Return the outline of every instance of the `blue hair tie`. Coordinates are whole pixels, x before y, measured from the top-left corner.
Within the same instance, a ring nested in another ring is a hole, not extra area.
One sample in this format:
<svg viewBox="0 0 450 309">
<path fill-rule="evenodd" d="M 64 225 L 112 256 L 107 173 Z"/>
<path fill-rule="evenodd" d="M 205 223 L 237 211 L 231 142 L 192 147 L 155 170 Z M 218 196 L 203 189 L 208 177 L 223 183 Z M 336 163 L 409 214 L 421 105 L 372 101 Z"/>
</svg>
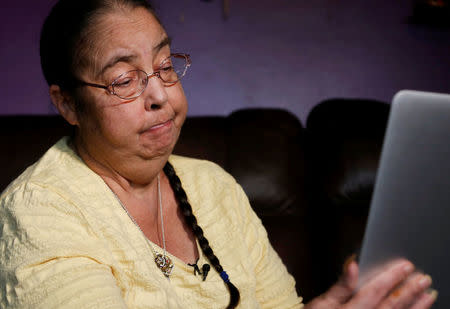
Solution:
<svg viewBox="0 0 450 309">
<path fill-rule="evenodd" d="M 221 277 L 225 283 L 228 283 L 230 281 L 229 278 L 228 274 L 224 271 L 223 270 L 220 274 Z"/>
</svg>

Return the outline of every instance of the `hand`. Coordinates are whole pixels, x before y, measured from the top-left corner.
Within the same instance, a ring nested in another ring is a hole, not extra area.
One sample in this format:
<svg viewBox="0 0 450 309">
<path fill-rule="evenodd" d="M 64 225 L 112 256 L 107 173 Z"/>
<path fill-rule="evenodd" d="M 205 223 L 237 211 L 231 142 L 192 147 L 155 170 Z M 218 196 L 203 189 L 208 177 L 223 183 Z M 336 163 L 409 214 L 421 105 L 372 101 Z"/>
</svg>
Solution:
<svg viewBox="0 0 450 309">
<path fill-rule="evenodd" d="M 345 267 L 344 272 L 339 281 L 334 285 L 325 293 L 313 300 L 305 306 L 305 309 L 370 309 L 374 308 L 387 309 L 395 308 L 423 309 L 430 308 L 435 301 L 437 296 L 436 291 L 428 292 L 427 291 L 431 284 L 431 279 L 429 276 L 414 272 L 414 266 L 408 261 L 404 260 L 400 260 L 388 265 L 385 270 L 370 280 L 355 293 L 358 279 L 358 265 L 353 260 Z"/>
</svg>

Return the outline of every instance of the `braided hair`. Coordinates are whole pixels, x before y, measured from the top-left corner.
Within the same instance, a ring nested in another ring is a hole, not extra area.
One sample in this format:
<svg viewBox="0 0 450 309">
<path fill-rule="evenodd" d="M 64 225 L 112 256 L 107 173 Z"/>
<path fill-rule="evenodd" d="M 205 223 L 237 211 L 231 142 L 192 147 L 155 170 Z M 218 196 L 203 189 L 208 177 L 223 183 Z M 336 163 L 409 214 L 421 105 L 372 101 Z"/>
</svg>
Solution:
<svg viewBox="0 0 450 309">
<path fill-rule="evenodd" d="M 167 162 L 163 169 L 175 194 L 177 201 L 187 223 L 192 229 L 204 254 L 212 265 L 220 275 L 226 284 L 230 293 L 230 302 L 227 309 L 235 308 L 239 302 L 240 294 L 237 288 L 230 281 L 227 274 L 223 269 L 218 258 L 217 258 L 209 244 L 209 242 L 204 235 L 202 228 L 197 224 L 197 220 L 193 213 L 192 208 L 188 200 L 186 193 L 183 188 L 180 180 L 171 164 Z"/>
</svg>

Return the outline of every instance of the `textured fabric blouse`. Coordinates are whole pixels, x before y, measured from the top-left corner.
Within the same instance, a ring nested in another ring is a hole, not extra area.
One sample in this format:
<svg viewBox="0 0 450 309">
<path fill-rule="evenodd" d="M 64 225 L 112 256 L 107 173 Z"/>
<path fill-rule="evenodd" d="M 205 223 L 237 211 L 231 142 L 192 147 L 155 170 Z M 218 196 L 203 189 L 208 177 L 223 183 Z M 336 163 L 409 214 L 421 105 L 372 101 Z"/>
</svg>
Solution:
<svg viewBox="0 0 450 309">
<path fill-rule="evenodd" d="M 218 273 L 212 268 L 204 282 L 200 276 L 194 276 L 192 268 L 176 257 L 169 255 L 174 263 L 174 268 L 169 281 L 154 264 L 154 255 L 151 246 L 157 251 L 163 252 L 156 244 L 150 242 L 128 216 L 117 198 L 101 178 L 86 166 L 68 145 L 68 138 L 63 138 L 49 150 L 38 162 L 31 166 L 2 193 L 0 200 L 0 308 L 103 308 L 225 308 L 229 301 L 229 293 Z M 242 295 L 239 308 L 302 308 L 301 299 L 296 294 L 294 281 L 269 243 L 266 232 L 260 221 L 252 210 L 242 189 L 229 174 L 211 162 L 174 156 L 169 159 L 180 178 L 199 223 L 223 267 Z M 200 251 L 199 265 L 209 263 Z"/>
</svg>

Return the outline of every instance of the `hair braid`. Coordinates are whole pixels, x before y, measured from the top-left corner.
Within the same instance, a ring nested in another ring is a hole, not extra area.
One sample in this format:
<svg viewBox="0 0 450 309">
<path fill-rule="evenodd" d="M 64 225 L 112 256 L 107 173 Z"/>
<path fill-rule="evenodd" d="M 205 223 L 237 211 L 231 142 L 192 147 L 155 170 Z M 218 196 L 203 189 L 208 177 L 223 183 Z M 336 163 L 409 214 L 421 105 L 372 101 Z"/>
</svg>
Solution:
<svg viewBox="0 0 450 309">
<path fill-rule="evenodd" d="M 240 294 L 238 290 L 231 282 L 228 278 L 228 276 L 221 265 L 219 260 L 213 251 L 209 244 L 209 242 L 204 235 L 202 228 L 197 224 L 197 220 L 192 211 L 192 208 L 188 200 L 186 193 L 183 188 L 180 180 L 171 164 L 167 162 L 163 169 L 175 194 L 177 201 L 186 221 L 193 231 L 204 254 L 212 265 L 221 276 L 228 288 L 230 293 L 230 302 L 227 309 L 235 308 L 239 302 Z"/>
</svg>

